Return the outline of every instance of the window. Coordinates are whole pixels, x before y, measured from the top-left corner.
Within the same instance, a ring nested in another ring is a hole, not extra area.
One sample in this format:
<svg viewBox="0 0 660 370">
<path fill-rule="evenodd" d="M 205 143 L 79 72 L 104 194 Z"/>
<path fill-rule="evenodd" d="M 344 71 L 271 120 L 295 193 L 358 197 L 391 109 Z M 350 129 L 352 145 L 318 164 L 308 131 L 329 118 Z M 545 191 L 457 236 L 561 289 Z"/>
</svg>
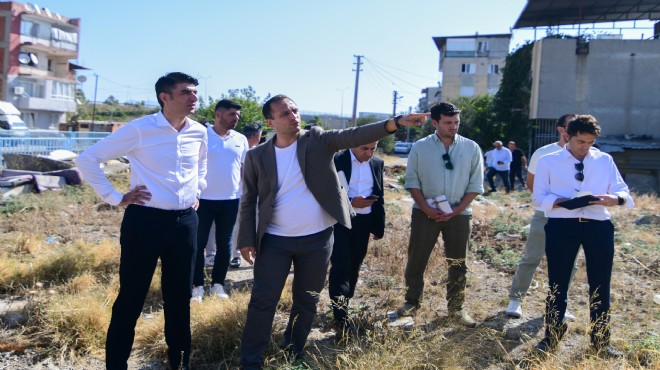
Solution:
<svg viewBox="0 0 660 370">
<path fill-rule="evenodd" d="M 488 47 L 488 41 L 479 41 L 477 47 L 477 51 L 482 52 L 486 52 L 489 50 Z"/>
<path fill-rule="evenodd" d="M 461 86 L 460 89 L 460 96 L 462 96 L 471 97 L 475 95 L 475 90 L 474 86 Z"/>
<path fill-rule="evenodd" d="M 470 74 L 475 74 L 476 70 L 476 63 L 465 63 L 461 65 L 461 73 Z"/>
<path fill-rule="evenodd" d="M 51 98 L 59 100 L 63 100 L 74 101 L 74 86 L 73 84 L 56 81 L 53 81 L 52 86 L 52 91 Z"/>
<path fill-rule="evenodd" d="M 39 24 L 34 22 L 28 21 L 23 20 L 21 23 L 21 34 L 24 35 L 36 37 L 38 36 L 39 28 Z"/>
<path fill-rule="evenodd" d="M 489 74 L 499 74 L 499 65 L 495 64 L 490 64 L 489 67 Z"/>
</svg>

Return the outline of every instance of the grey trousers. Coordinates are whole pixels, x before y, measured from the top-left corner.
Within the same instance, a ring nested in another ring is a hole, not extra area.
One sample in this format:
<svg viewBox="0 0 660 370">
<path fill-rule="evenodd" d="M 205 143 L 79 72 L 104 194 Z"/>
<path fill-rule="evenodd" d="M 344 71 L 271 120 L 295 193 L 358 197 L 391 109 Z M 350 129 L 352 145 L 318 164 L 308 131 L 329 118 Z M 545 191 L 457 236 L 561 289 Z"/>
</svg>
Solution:
<svg viewBox="0 0 660 370">
<path fill-rule="evenodd" d="M 315 316 L 320 293 L 324 286 L 333 244 L 333 228 L 331 227 L 318 233 L 299 237 L 284 237 L 267 234 L 263 237 L 254 267 L 254 283 L 248 308 L 247 318 L 242 337 L 240 367 L 247 369 L 257 369 L 263 366 L 263 352 L 270 340 L 274 315 L 292 263 L 294 267 L 294 276 L 292 290 L 293 302 L 287 327 L 284 334 L 284 346 L 294 354 L 302 354 Z"/>
<path fill-rule="evenodd" d="M 524 298 L 531 284 L 535 272 L 542 259 L 545 255 L 545 232 L 544 228 L 547 223 L 547 219 L 543 211 L 535 210 L 531 220 L 530 228 L 523 255 L 520 260 L 513 278 L 512 285 L 510 290 L 509 299 L 522 301 Z M 577 255 L 569 282 L 569 289 L 577 269 Z"/>
<path fill-rule="evenodd" d="M 405 299 L 407 303 L 419 305 L 423 297 L 424 281 L 424 275 L 430 256 L 441 232 L 448 266 L 447 298 L 449 311 L 458 311 L 462 309 L 465 298 L 466 277 L 467 271 L 466 258 L 471 230 L 471 215 L 458 215 L 445 222 L 436 222 L 428 218 L 424 212 L 413 207 L 411 219 L 411 231 L 408 249 L 408 258 L 405 273 L 405 279 L 407 288 Z"/>
</svg>

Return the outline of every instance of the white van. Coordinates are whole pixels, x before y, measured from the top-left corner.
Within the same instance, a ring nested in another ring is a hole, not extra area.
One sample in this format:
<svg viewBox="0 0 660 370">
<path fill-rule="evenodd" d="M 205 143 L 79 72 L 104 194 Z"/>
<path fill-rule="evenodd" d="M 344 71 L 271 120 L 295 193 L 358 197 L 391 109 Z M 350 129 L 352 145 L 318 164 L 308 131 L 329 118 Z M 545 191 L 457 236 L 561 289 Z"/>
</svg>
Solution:
<svg viewBox="0 0 660 370">
<path fill-rule="evenodd" d="M 0 101 L 0 130 L 12 130 L 17 132 L 21 131 L 24 132 L 29 129 L 26 124 L 21 117 L 21 112 L 11 103 L 3 101 Z"/>
</svg>

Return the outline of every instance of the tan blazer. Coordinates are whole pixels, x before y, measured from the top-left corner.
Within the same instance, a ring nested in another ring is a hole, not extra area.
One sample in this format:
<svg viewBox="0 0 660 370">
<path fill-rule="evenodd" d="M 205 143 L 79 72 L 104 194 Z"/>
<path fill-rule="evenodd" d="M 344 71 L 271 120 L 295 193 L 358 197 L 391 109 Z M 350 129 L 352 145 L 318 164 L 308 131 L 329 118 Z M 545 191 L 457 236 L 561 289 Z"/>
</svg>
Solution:
<svg viewBox="0 0 660 370">
<path fill-rule="evenodd" d="M 385 128 L 386 120 L 355 128 L 325 131 L 317 126 L 307 131 L 301 129 L 297 143 L 297 156 L 304 180 L 310 191 L 325 211 L 339 223 L 351 229 L 350 217 L 355 216 L 345 192 L 341 190 L 333 160 L 334 154 L 339 150 L 355 147 L 377 141 L 390 134 Z M 277 169 L 273 137 L 268 141 L 248 151 L 243 166 L 243 190 L 239 213 L 238 248 L 254 246 L 258 253 L 261 240 L 273 215 L 273 209 L 278 186 Z M 258 209 L 258 226 L 256 219 Z"/>
</svg>

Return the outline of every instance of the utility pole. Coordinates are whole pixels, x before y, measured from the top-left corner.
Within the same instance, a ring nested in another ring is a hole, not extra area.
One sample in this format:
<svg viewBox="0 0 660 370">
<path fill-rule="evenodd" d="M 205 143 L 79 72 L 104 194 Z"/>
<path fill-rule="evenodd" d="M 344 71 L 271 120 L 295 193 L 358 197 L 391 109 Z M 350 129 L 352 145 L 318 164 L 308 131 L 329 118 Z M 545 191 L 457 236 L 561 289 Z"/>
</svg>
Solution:
<svg viewBox="0 0 660 370">
<path fill-rule="evenodd" d="M 393 91 L 393 114 L 391 115 L 395 116 L 397 115 L 396 110 L 397 102 L 398 100 L 403 98 L 403 96 L 399 96 L 398 93 L 398 91 Z"/>
<path fill-rule="evenodd" d="M 93 109 L 92 124 L 92 128 L 94 127 L 96 110 L 97 93 L 98 81 L 98 74 L 95 73 L 95 81 L 94 96 Z"/>
<path fill-rule="evenodd" d="M 359 78 L 359 74 L 361 70 L 361 66 L 362 64 L 361 59 L 365 56 L 359 55 L 354 55 L 355 58 L 357 58 L 356 67 L 355 71 L 356 71 L 355 89 L 354 94 L 353 111 L 352 116 L 353 126 L 356 127 L 357 125 L 357 106 L 358 94 Z"/>
</svg>

